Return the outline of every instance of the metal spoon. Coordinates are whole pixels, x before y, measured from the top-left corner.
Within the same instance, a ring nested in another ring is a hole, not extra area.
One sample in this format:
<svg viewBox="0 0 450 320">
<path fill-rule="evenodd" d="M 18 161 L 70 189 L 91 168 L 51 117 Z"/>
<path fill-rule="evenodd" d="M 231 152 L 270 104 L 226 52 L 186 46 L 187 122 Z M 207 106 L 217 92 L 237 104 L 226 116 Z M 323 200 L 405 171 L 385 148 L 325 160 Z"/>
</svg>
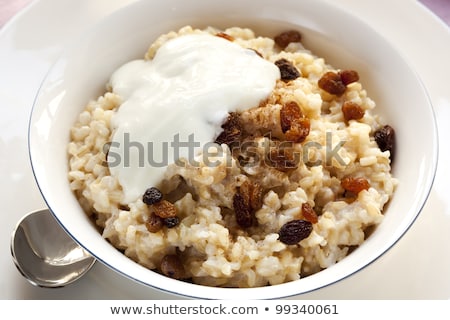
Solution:
<svg viewBox="0 0 450 320">
<path fill-rule="evenodd" d="M 51 288 L 62 287 L 73 282 L 83 276 L 94 264 L 96 260 L 73 240 L 61 227 L 54 218 L 48 209 L 44 209 L 38 211 L 32 212 L 24 216 L 17 225 L 12 235 L 10 246 L 14 262 L 21 274 L 32 284 L 36 286 Z"/>
</svg>

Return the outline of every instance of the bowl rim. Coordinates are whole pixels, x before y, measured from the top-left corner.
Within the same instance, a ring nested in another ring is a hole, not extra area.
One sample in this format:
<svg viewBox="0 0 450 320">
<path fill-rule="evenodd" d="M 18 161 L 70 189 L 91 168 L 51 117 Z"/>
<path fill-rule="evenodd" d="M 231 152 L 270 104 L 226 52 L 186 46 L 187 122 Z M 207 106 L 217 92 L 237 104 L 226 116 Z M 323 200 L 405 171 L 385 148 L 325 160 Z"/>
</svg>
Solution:
<svg viewBox="0 0 450 320">
<path fill-rule="evenodd" d="M 168 282 L 166 286 L 150 283 L 143 278 L 129 274 L 104 259 L 90 249 L 88 245 L 81 243 L 78 239 L 63 222 L 56 212 L 60 209 L 54 208 L 54 203 L 48 200 L 46 186 L 42 184 L 42 174 L 39 170 L 39 165 L 34 154 L 36 149 L 33 145 L 33 127 L 43 88 L 47 85 L 56 65 L 65 53 L 63 53 L 48 71 L 38 90 L 33 103 L 28 125 L 28 153 L 34 178 L 45 202 L 55 218 L 64 230 L 78 243 L 104 265 L 122 275 L 132 280 L 147 286 L 182 297 L 207 299 L 216 297 L 229 299 L 236 296 L 236 288 L 230 288 L 210 287 L 171 279 L 153 272 L 158 277 L 163 277 L 162 283 Z M 437 123 L 435 113 L 427 90 L 419 76 L 409 63 L 404 59 L 405 67 L 409 69 L 414 76 L 425 97 L 432 120 L 432 138 L 431 145 L 432 153 L 429 159 L 430 165 L 427 169 L 426 180 L 425 178 L 423 188 L 426 192 L 422 193 L 420 199 L 416 199 L 417 205 L 415 213 L 393 242 L 385 246 L 364 264 L 331 280 L 323 282 L 320 286 L 315 286 L 307 290 L 299 289 L 295 290 L 291 288 L 298 284 L 300 280 L 304 283 L 312 281 L 317 277 L 317 273 L 299 280 L 280 284 L 275 286 L 286 288 L 288 293 L 283 295 L 273 296 L 273 286 L 250 288 L 238 288 L 243 297 L 253 296 L 257 299 L 275 299 L 292 297 L 314 291 L 341 281 L 359 272 L 376 261 L 400 241 L 417 219 L 426 203 L 433 185 L 437 170 L 439 149 Z M 314 1 L 318 6 L 323 6 L 355 21 L 373 35 L 377 37 L 388 46 L 390 50 L 398 56 L 402 56 L 393 45 L 372 28 L 364 21 L 345 10 L 327 1 Z M 133 11 L 146 1 L 136 1 L 107 16 L 94 25 L 88 32 L 112 21 L 124 15 L 129 11 Z M 322 276 L 337 267 L 334 265 L 318 273 Z M 202 287 L 202 295 L 192 294 L 196 291 L 194 287 Z M 80 37 L 67 46 L 68 50 L 83 37 Z M 145 267 L 138 265 L 138 267 L 149 271 Z M 173 290 L 170 284 L 175 280 Z M 301 0 L 307 3 L 313 2 L 309 0 Z M 180 286 L 184 288 L 180 294 Z M 344 259 L 338 263 L 343 264 Z"/>
</svg>

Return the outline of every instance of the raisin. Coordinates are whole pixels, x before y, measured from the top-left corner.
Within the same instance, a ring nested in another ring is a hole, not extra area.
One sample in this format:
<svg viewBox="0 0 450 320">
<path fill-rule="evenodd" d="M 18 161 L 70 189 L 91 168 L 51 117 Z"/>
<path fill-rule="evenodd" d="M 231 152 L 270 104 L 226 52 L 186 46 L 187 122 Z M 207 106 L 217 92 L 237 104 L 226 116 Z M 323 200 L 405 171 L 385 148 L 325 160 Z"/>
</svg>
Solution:
<svg viewBox="0 0 450 320">
<path fill-rule="evenodd" d="M 355 194 L 357 194 L 363 190 L 367 190 L 371 187 L 367 179 L 360 177 L 347 177 L 343 179 L 342 178 L 341 185 L 346 191 L 349 191 Z"/>
<path fill-rule="evenodd" d="M 285 244 L 289 245 L 293 245 L 308 237 L 311 233 L 313 229 L 312 223 L 305 220 L 299 219 L 290 221 L 283 225 L 279 231 L 279 240 Z"/>
<path fill-rule="evenodd" d="M 303 203 L 301 209 L 303 218 L 310 222 L 314 224 L 318 222 L 318 217 L 316 213 L 312 207 L 309 203 Z"/>
<path fill-rule="evenodd" d="M 215 35 L 217 36 L 223 38 L 230 41 L 234 41 L 234 37 L 233 37 L 230 35 L 224 32 L 220 32 Z"/>
<path fill-rule="evenodd" d="M 248 50 L 250 50 L 256 53 L 259 57 L 264 58 L 262 54 L 258 51 L 257 50 L 252 48 L 248 48 Z"/>
<path fill-rule="evenodd" d="M 290 101 L 282 105 L 280 112 L 280 121 L 282 132 L 284 133 L 290 129 L 293 121 L 296 119 L 299 119 L 303 117 L 302 112 L 299 105 L 294 101 Z"/>
<path fill-rule="evenodd" d="M 358 120 L 362 118 L 363 118 L 365 112 L 363 108 L 359 105 L 358 104 L 351 101 L 347 101 L 343 103 L 342 110 L 344 117 L 346 121 L 354 120 Z"/>
<path fill-rule="evenodd" d="M 176 216 L 177 212 L 175 205 L 170 202 L 166 200 L 163 200 L 159 202 L 154 204 L 153 207 L 155 214 L 163 219 Z"/>
<path fill-rule="evenodd" d="M 292 148 L 275 148 L 271 149 L 268 156 L 269 158 L 269 165 L 280 171 L 285 172 L 297 168 L 299 161 L 299 159 L 294 152 Z"/>
<path fill-rule="evenodd" d="M 299 71 L 292 63 L 287 60 L 283 58 L 276 61 L 275 64 L 279 69 L 280 71 L 280 79 L 286 82 L 292 80 L 294 80 L 301 76 L 300 72 Z"/>
<path fill-rule="evenodd" d="M 395 131 L 391 126 L 387 125 L 385 125 L 385 126 L 379 129 L 374 133 L 374 137 L 377 144 L 381 151 L 388 151 L 390 152 L 391 160 L 393 160 L 395 151 Z"/>
<path fill-rule="evenodd" d="M 339 75 L 343 84 L 347 86 L 348 84 L 359 81 L 359 75 L 356 71 L 352 70 L 343 70 L 339 72 Z"/>
<path fill-rule="evenodd" d="M 252 186 L 250 198 L 250 205 L 252 209 L 252 210 L 256 211 L 260 209 L 262 207 L 263 201 L 263 188 L 258 184 L 254 183 Z"/>
<path fill-rule="evenodd" d="M 235 143 L 240 141 L 242 132 L 242 130 L 240 122 L 240 118 L 238 114 L 232 111 L 229 115 L 225 123 L 221 126 L 223 130 L 216 139 L 215 142 L 219 144 L 223 144 L 231 145 Z"/>
<path fill-rule="evenodd" d="M 145 223 L 146 227 L 149 232 L 155 233 L 162 229 L 163 225 L 163 219 L 153 213 L 149 216 L 149 217 L 148 221 Z"/>
<path fill-rule="evenodd" d="M 123 211 L 130 211 L 130 207 L 128 205 L 124 204 L 119 204 L 119 209 Z"/>
<path fill-rule="evenodd" d="M 245 201 L 249 206 L 252 211 L 254 212 L 258 210 L 262 207 L 262 197 L 263 191 L 262 187 L 258 184 L 250 181 L 246 181 L 239 187 L 239 192 L 243 197 Z"/>
<path fill-rule="evenodd" d="M 250 204 L 246 200 L 242 194 L 238 192 L 234 195 L 233 200 L 233 208 L 235 212 L 235 216 L 237 224 L 241 227 L 243 228 L 247 228 L 252 226 L 254 221 L 254 217 Z"/>
<path fill-rule="evenodd" d="M 172 228 L 178 225 L 179 223 L 180 222 L 178 217 L 176 216 L 172 217 L 170 217 L 163 219 L 163 222 L 168 228 Z"/>
<path fill-rule="evenodd" d="M 243 228 L 247 228 L 251 226 L 255 223 L 255 212 L 262 207 L 263 189 L 259 184 L 249 181 L 245 181 L 239 188 L 238 192 L 234 195 L 233 200 L 233 208 L 235 212 L 236 221 L 239 226 Z"/>
<path fill-rule="evenodd" d="M 174 279 L 182 279 L 186 277 L 185 269 L 181 260 L 177 255 L 173 254 L 169 254 L 169 255 L 164 256 L 161 261 L 160 268 L 161 271 L 164 275 Z"/>
<path fill-rule="evenodd" d="M 281 33 L 278 35 L 274 37 L 274 40 L 277 45 L 283 49 L 285 49 L 290 43 L 295 42 L 300 42 L 301 40 L 301 34 L 297 31 L 293 30 L 289 30 Z"/>
<path fill-rule="evenodd" d="M 301 110 L 298 104 L 294 101 L 290 101 L 283 105 L 280 111 L 280 123 L 282 131 L 285 135 L 287 141 L 297 142 L 295 143 L 303 142 L 309 134 L 310 130 L 310 121 L 308 118 L 304 118 Z"/>
<path fill-rule="evenodd" d="M 331 94 L 336 95 L 342 95 L 345 91 L 347 86 L 343 83 L 341 78 L 337 73 L 329 71 L 330 72 L 327 72 L 320 78 L 318 82 L 318 86 L 323 90 Z"/>
<path fill-rule="evenodd" d="M 143 202 L 149 205 L 151 205 L 157 203 L 161 201 L 163 197 L 163 195 L 160 191 L 160 190 L 154 187 L 151 187 L 146 190 L 143 196 Z"/>
<path fill-rule="evenodd" d="M 296 119 L 292 122 L 291 127 L 285 134 L 285 137 L 287 141 L 291 141 L 295 143 L 300 143 L 304 141 L 309 134 L 310 132 L 310 120 L 307 118 L 299 118 L 301 119 Z"/>
</svg>

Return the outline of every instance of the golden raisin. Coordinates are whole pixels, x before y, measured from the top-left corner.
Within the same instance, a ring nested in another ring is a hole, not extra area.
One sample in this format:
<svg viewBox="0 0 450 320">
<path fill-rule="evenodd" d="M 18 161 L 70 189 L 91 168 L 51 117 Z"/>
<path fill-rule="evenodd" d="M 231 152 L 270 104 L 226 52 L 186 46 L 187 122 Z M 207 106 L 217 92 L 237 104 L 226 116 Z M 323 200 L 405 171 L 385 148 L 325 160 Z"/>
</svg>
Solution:
<svg viewBox="0 0 450 320">
<path fill-rule="evenodd" d="M 294 101 L 290 101 L 282 105 L 280 112 L 280 121 L 282 132 L 284 133 L 290 129 L 293 121 L 296 119 L 299 119 L 303 117 L 302 112 L 299 105 Z"/>
<path fill-rule="evenodd" d="M 287 141 L 291 141 L 295 143 L 300 143 L 304 141 L 309 134 L 310 132 L 310 121 L 309 119 L 305 117 L 305 118 L 294 119 L 289 130 L 285 133 L 285 137 Z"/>
<path fill-rule="evenodd" d="M 177 211 L 175 205 L 170 202 L 166 200 L 163 200 L 159 202 L 154 204 L 153 205 L 154 213 L 158 216 L 164 219 L 167 218 L 175 217 L 177 213 Z"/>
<path fill-rule="evenodd" d="M 262 205 L 262 196 L 263 190 L 261 186 L 257 183 L 255 183 L 250 181 L 246 181 L 240 186 L 239 191 L 240 195 L 241 194 L 252 211 L 256 211 L 260 209 Z"/>
<path fill-rule="evenodd" d="M 278 148 L 272 148 L 269 152 L 268 158 L 269 162 L 269 165 L 280 171 L 285 172 L 297 168 L 299 161 L 298 155 L 294 152 L 292 148 L 283 147 L 285 148 L 276 147 Z"/>
<path fill-rule="evenodd" d="M 362 118 L 363 118 L 365 112 L 363 108 L 361 106 L 354 102 L 350 101 L 345 101 L 342 107 L 342 111 L 344 116 L 344 119 L 347 121 L 354 120 L 358 120 Z"/>
<path fill-rule="evenodd" d="M 292 30 L 287 31 L 283 32 L 276 36 L 274 38 L 275 43 L 281 48 L 283 49 L 287 47 L 290 43 L 295 42 L 300 42 L 301 40 L 301 35 L 298 31 Z"/>
<path fill-rule="evenodd" d="M 347 177 L 341 180 L 341 186 L 347 191 L 349 191 L 355 194 L 357 194 L 363 190 L 367 190 L 371 187 L 367 179 L 360 177 Z"/>
<path fill-rule="evenodd" d="M 258 184 L 254 183 L 252 187 L 250 199 L 250 205 L 252 209 L 252 210 L 256 211 L 260 209 L 262 207 L 263 201 L 263 188 Z"/>
<path fill-rule="evenodd" d="M 182 279 L 186 277 L 186 273 L 183 264 L 181 260 L 177 255 L 173 254 L 169 254 L 169 255 L 164 256 L 161 261 L 160 268 L 162 274 L 174 279 Z"/>
<path fill-rule="evenodd" d="M 162 229 L 163 225 L 163 219 L 155 214 L 153 212 L 149 217 L 148 221 L 145 224 L 146 227 L 149 232 L 155 233 Z"/>
<path fill-rule="evenodd" d="M 318 82 L 318 86 L 323 90 L 331 94 L 336 95 L 342 95 L 345 91 L 347 86 L 343 83 L 341 78 L 337 73 L 329 71 L 330 72 L 327 72 L 320 78 Z"/>
<path fill-rule="evenodd" d="M 263 189 L 259 184 L 249 181 L 245 181 L 239 188 L 238 192 L 234 195 L 233 200 L 233 208 L 235 212 L 235 216 L 237 224 L 243 228 L 247 228 L 253 225 L 255 221 L 255 212 L 262 207 Z"/>
<path fill-rule="evenodd" d="M 223 38 L 230 41 L 234 41 L 234 37 L 233 37 L 230 35 L 224 32 L 220 32 L 215 35 L 217 36 Z"/>
<path fill-rule="evenodd" d="M 352 70 L 343 70 L 339 72 L 339 75 L 343 84 L 347 86 L 348 84 L 359 81 L 359 75 L 356 71 Z"/>
<path fill-rule="evenodd" d="M 318 217 L 316 213 L 312 207 L 309 203 L 303 203 L 302 206 L 301 210 L 303 218 L 310 222 L 314 224 L 318 222 Z"/>
</svg>

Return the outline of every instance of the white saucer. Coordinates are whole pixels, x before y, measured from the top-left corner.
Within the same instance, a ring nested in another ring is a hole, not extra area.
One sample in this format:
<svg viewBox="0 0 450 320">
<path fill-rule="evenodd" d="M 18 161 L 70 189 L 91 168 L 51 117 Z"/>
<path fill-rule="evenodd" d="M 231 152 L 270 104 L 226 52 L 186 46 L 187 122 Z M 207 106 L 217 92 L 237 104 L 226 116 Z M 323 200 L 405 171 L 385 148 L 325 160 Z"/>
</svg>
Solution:
<svg viewBox="0 0 450 320">
<path fill-rule="evenodd" d="M 2 271 L 0 299 L 174 299 L 169 295 L 160 293 L 129 280 L 97 263 L 87 275 L 76 283 L 61 289 L 45 289 L 33 287 L 22 278 L 12 262 L 9 246 L 10 235 L 17 222 L 25 213 L 45 207 L 32 175 L 27 150 L 27 129 L 29 115 L 34 97 L 45 74 L 62 49 L 65 42 L 102 17 L 133 1 L 129 0 L 76 0 L 41 0 L 35 2 L 8 23 L 0 32 L 0 128 L 1 132 L 0 145 L 1 150 L 0 165 L 0 191 L 4 206 L 0 234 L 1 252 L 0 267 Z M 336 2 L 345 9 L 359 15 L 395 45 L 405 56 L 417 71 L 429 92 L 438 120 L 440 140 L 440 161 L 434 187 L 422 213 L 409 231 L 396 246 L 379 259 L 357 274 L 333 285 L 302 296 L 305 299 L 450 299 L 450 170 L 446 165 L 450 160 L 450 127 L 447 123 L 450 118 L 450 94 L 447 77 L 450 67 L 450 29 L 432 13 L 418 2 L 410 0 L 397 0 L 394 7 L 391 0 L 341 0 Z M 406 122 L 408 118 L 408 106 L 404 106 Z"/>
</svg>

